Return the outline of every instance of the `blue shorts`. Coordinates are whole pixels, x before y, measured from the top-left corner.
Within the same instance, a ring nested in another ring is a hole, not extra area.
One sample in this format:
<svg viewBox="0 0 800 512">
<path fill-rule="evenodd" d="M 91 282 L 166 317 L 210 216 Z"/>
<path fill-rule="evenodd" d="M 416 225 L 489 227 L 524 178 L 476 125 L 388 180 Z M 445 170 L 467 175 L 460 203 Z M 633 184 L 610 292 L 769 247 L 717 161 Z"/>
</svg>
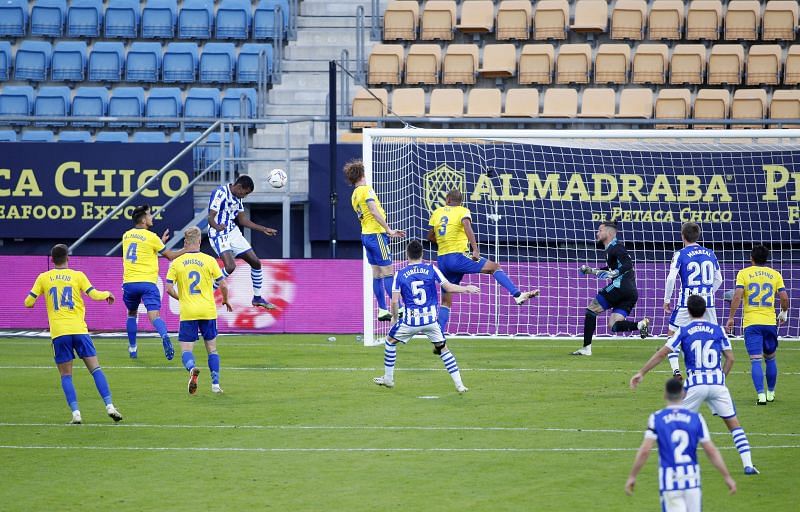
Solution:
<svg viewBox="0 0 800 512">
<path fill-rule="evenodd" d="M 391 253 L 389 247 L 389 236 L 385 233 L 380 233 L 376 234 L 361 234 L 362 244 L 366 251 L 368 261 L 371 265 L 384 266 L 392 265 Z"/>
<path fill-rule="evenodd" d="M 486 257 L 476 261 L 462 253 L 452 253 L 444 255 L 438 257 L 437 264 L 440 270 L 449 282 L 459 285 L 465 274 L 477 274 L 481 272 L 487 261 Z"/>
<path fill-rule="evenodd" d="M 75 359 L 75 354 L 82 359 L 88 357 L 96 356 L 96 350 L 89 334 L 77 334 L 75 335 L 63 335 L 52 339 L 52 344 L 54 355 L 54 359 L 56 364 L 64 363 Z"/>
<path fill-rule="evenodd" d="M 773 325 L 752 325 L 744 328 L 744 339 L 747 352 L 752 356 L 765 354 L 769 355 L 775 353 L 778 346 L 777 327 Z"/>
<path fill-rule="evenodd" d="M 196 320 L 180 321 L 178 339 L 181 342 L 196 342 L 199 338 L 200 333 L 205 341 L 210 341 L 216 338 L 218 334 L 216 319 L 212 320 Z"/>
<path fill-rule="evenodd" d="M 159 311 L 161 307 L 161 296 L 156 285 L 152 283 L 140 282 L 128 283 L 123 284 L 123 301 L 129 311 L 136 311 L 142 301 L 147 311 Z"/>
</svg>

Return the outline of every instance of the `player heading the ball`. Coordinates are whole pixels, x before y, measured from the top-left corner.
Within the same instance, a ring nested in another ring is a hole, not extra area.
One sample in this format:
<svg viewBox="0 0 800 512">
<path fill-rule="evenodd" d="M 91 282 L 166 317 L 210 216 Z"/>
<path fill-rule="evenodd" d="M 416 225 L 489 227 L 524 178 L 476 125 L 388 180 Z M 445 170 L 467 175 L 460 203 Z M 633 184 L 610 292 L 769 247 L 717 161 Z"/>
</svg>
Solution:
<svg viewBox="0 0 800 512">
<path fill-rule="evenodd" d="M 72 412 L 72 424 L 80 424 L 82 420 L 72 376 L 73 360 L 76 353 L 82 360 L 92 376 L 96 387 L 105 404 L 107 413 L 116 423 L 123 419 L 121 413 L 113 406 L 111 393 L 107 380 L 100 366 L 85 320 L 85 308 L 81 293 L 97 301 L 106 301 L 110 306 L 116 298 L 109 291 L 99 291 L 94 288 L 84 273 L 69 268 L 68 246 L 59 243 L 51 249 L 50 255 L 55 268 L 40 274 L 36 280 L 24 303 L 26 308 L 33 308 L 39 296 L 46 294 L 45 298 L 55 363 L 61 376 L 61 385 L 67 402 Z"/>
<path fill-rule="evenodd" d="M 391 314 L 388 309 L 385 295 L 392 296 L 392 286 L 393 274 L 392 257 L 389 246 L 389 238 L 405 238 L 405 231 L 393 229 L 388 223 L 385 212 L 373 188 L 367 184 L 362 161 L 356 159 L 348 162 L 343 169 L 344 174 L 348 182 L 355 187 L 351 197 L 352 207 L 358 218 L 361 226 L 361 238 L 373 275 L 373 290 L 378 306 L 378 321 L 391 321 Z"/>
<path fill-rule="evenodd" d="M 140 303 L 144 303 L 149 319 L 161 338 L 165 357 L 169 360 L 173 359 L 174 353 L 165 322 L 160 318 L 161 294 L 157 287 L 159 271 L 158 256 L 172 260 L 184 252 L 166 250 L 165 243 L 169 238 L 169 229 L 165 230 L 160 237 L 150 230 L 153 226 L 153 215 L 150 205 L 142 205 L 135 208 L 132 214 L 133 228 L 125 232 L 122 238 L 123 262 L 123 301 L 127 309 L 126 329 L 129 343 L 129 357 L 138 358 L 137 334 L 138 310 Z"/>
<path fill-rule="evenodd" d="M 525 303 L 531 298 L 539 295 L 539 290 L 521 292 L 503 270 L 499 264 L 481 256 L 472 226 L 470 210 L 462 205 L 463 195 L 459 189 L 452 189 L 447 193 L 444 206 L 438 207 L 432 214 L 429 221 L 430 230 L 427 235 L 428 240 L 437 244 L 438 250 L 437 264 L 446 279 L 453 284 L 460 284 L 465 274 L 489 274 L 508 291 L 518 305 Z M 448 322 L 452 300 L 451 294 L 444 289 L 439 316 L 439 323 L 444 333 Z"/>
<path fill-rule="evenodd" d="M 417 240 L 411 240 L 407 246 L 408 265 L 398 271 L 394 279 L 392 297 L 392 326 L 385 341 L 384 352 L 384 375 L 373 379 L 374 384 L 390 388 L 394 387 L 394 372 L 398 342 L 405 344 L 417 334 L 425 335 L 433 345 L 433 353 L 439 356 L 452 379 L 458 392 L 463 393 L 469 390 L 463 383 L 455 357 L 446 345 L 446 339 L 438 322 L 439 304 L 437 289 L 437 283 L 448 293 L 478 293 L 479 289 L 474 285 L 464 286 L 450 283 L 436 267 L 422 261 L 423 249 L 421 242 Z M 402 319 L 399 318 L 399 305 L 401 298 L 405 306 L 405 313 Z"/>
<path fill-rule="evenodd" d="M 254 223 L 245 215 L 242 200 L 254 191 L 254 182 L 248 175 L 241 175 L 231 184 L 222 185 L 213 192 L 208 206 L 209 239 L 210 245 L 223 261 L 224 267 L 221 272 L 225 278 L 234 272 L 236 268 L 235 257 L 244 260 L 251 268 L 251 278 L 254 296 L 251 305 L 269 310 L 276 309 L 275 305 L 261 297 L 261 291 L 263 284 L 263 274 L 261 262 L 240 230 L 239 225 L 262 233 L 268 236 L 277 235 L 277 230 Z"/>
<path fill-rule="evenodd" d="M 624 244 L 617 239 L 618 225 L 612 221 L 604 221 L 599 225 L 595 240 L 604 246 L 606 266 L 595 269 L 583 264 L 579 270 L 584 275 L 595 275 L 600 279 L 611 279 L 610 283 L 600 290 L 587 307 L 585 314 L 583 347 L 571 355 L 592 356 L 591 345 L 597 322 L 597 316 L 607 310 L 612 308 L 612 313 L 609 317 L 608 324 L 613 333 L 633 331 L 638 329 L 642 338 L 646 338 L 649 334 L 650 320 L 645 317 L 639 322 L 626 320 L 638 301 L 638 293 L 633 262 Z"/>
</svg>

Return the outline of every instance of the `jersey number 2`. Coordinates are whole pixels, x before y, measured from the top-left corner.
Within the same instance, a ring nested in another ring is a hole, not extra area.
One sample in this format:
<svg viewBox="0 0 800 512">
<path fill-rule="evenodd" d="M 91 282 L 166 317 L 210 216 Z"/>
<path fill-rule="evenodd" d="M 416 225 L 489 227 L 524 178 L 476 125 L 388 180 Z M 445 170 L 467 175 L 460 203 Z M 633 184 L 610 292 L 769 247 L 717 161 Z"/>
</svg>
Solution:
<svg viewBox="0 0 800 512">
<path fill-rule="evenodd" d="M 132 263 L 136 263 L 137 259 L 137 243 L 131 243 L 128 248 L 127 252 L 126 253 L 125 259 L 129 260 Z"/>
<path fill-rule="evenodd" d="M 199 284 L 201 277 L 199 271 L 192 271 L 188 273 L 189 280 L 191 280 L 189 284 L 189 294 L 200 294 L 201 292 L 197 287 Z"/>
<path fill-rule="evenodd" d="M 676 445 L 674 449 L 674 462 L 677 464 L 683 464 L 691 462 L 691 456 L 684 454 L 689 444 L 689 433 L 683 430 L 674 430 L 671 435 L 671 441 Z"/>
<path fill-rule="evenodd" d="M 63 289 L 59 302 L 58 291 L 57 287 L 52 287 L 49 289 L 49 293 L 53 302 L 53 307 L 54 311 L 58 311 L 60 307 L 64 307 L 70 309 L 74 308 L 73 296 L 72 287 L 68 286 Z"/>
</svg>

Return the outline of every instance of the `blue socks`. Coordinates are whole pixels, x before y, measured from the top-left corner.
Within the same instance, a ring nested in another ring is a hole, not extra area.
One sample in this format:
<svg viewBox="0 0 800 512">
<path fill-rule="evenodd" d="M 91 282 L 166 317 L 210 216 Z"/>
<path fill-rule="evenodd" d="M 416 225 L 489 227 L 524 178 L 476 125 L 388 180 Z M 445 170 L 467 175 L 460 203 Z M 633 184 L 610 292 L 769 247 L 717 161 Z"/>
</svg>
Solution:
<svg viewBox="0 0 800 512">
<path fill-rule="evenodd" d="M 210 371 L 211 379 L 211 384 L 219 384 L 220 360 L 220 356 L 215 352 L 208 355 L 208 366 Z"/>
<path fill-rule="evenodd" d="M 390 300 L 393 294 L 392 290 L 394 278 L 393 276 L 387 276 L 383 278 L 382 277 L 383 285 L 383 286 Z"/>
<path fill-rule="evenodd" d="M 186 370 L 189 371 L 196 366 L 192 351 L 183 351 L 181 356 L 182 362 Z"/>
<path fill-rule="evenodd" d="M 743 467 L 752 467 L 752 462 L 749 442 L 742 427 L 738 427 L 730 431 L 734 444 L 742 459 Z"/>
<path fill-rule="evenodd" d="M 761 363 L 762 359 L 751 359 L 751 375 L 753 383 L 757 393 L 760 394 L 764 393 L 764 376 Z"/>
<path fill-rule="evenodd" d="M 166 338 L 168 341 L 169 337 L 166 325 L 163 319 L 159 317 L 155 319 L 152 323 L 155 328 L 160 336 L 161 336 L 162 340 Z"/>
<path fill-rule="evenodd" d="M 515 297 L 520 295 L 520 291 L 512 282 L 505 272 L 501 270 L 497 270 L 492 274 L 495 280 L 508 291 L 511 295 Z"/>
<path fill-rule="evenodd" d="M 95 385 L 97 389 L 105 404 L 108 405 L 112 403 L 112 399 L 110 389 L 106 378 L 102 370 L 99 366 L 93 370 L 91 374 L 94 379 Z"/>
<path fill-rule="evenodd" d="M 386 310 L 387 309 L 385 292 L 383 282 L 383 278 L 373 278 L 373 292 L 375 296 L 377 302 L 378 308 Z"/>
<path fill-rule="evenodd" d="M 78 405 L 76 392 L 73 383 L 71 374 L 66 376 L 61 376 L 61 383 L 64 394 L 67 402 L 72 412 L 79 410 Z"/>
<path fill-rule="evenodd" d="M 129 346 L 133 347 L 136 346 L 137 326 L 137 317 L 128 317 L 126 323 L 126 330 L 128 336 Z"/>
<path fill-rule="evenodd" d="M 395 344 L 391 344 L 387 340 L 384 345 L 384 375 L 388 380 L 393 381 L 394 375 L 394 371 L 396 359 L 397 348 Z"/>
<path fill-rule="evenodd" d="M 766 359 L 766 371 L 767 389 L 771 392 L 775 390 L 776 383 L 778 374 L 776 358 Z"/>
<path fill-rule="evenodd" d="M 251 276 L 253 291 L 255 297 L 261 297 L 261 289 L 263 285 L 263 269 L 251 269 Z"/>
<path fill-rule="evenodd" d="M 438 322 L 440 326 L 443 333 L 445 332 L 449 319 L 450 312 L 450 308 L 445 306 L 440 306 L 439 311 Z"/>
</svg>

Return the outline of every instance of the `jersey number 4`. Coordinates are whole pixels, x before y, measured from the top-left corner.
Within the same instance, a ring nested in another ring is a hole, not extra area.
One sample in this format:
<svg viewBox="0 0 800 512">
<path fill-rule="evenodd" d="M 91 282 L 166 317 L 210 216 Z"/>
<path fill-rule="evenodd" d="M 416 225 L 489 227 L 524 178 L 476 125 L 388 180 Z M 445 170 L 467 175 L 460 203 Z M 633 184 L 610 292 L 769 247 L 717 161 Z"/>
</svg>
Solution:
<svg viewBox="0 0 800 512">
<path fill-rule="evenodd" d="M 57 287 L 51 287 L 49 290 L 49 294 L 52 300 L 54 311 L 58 311 L 59 307 L 73 309 L 74 307 L 72 286 L 66 286 L 61 293 L 60 302 L 59 300 Z"/>
<path fill-rule="evenodd" d="M 125 256 L 125 259 L 130 261 L 132 263 L 136 263 L 137 259 L 137 243 L 131 243 L 129 246 Z"/>
</svg>

